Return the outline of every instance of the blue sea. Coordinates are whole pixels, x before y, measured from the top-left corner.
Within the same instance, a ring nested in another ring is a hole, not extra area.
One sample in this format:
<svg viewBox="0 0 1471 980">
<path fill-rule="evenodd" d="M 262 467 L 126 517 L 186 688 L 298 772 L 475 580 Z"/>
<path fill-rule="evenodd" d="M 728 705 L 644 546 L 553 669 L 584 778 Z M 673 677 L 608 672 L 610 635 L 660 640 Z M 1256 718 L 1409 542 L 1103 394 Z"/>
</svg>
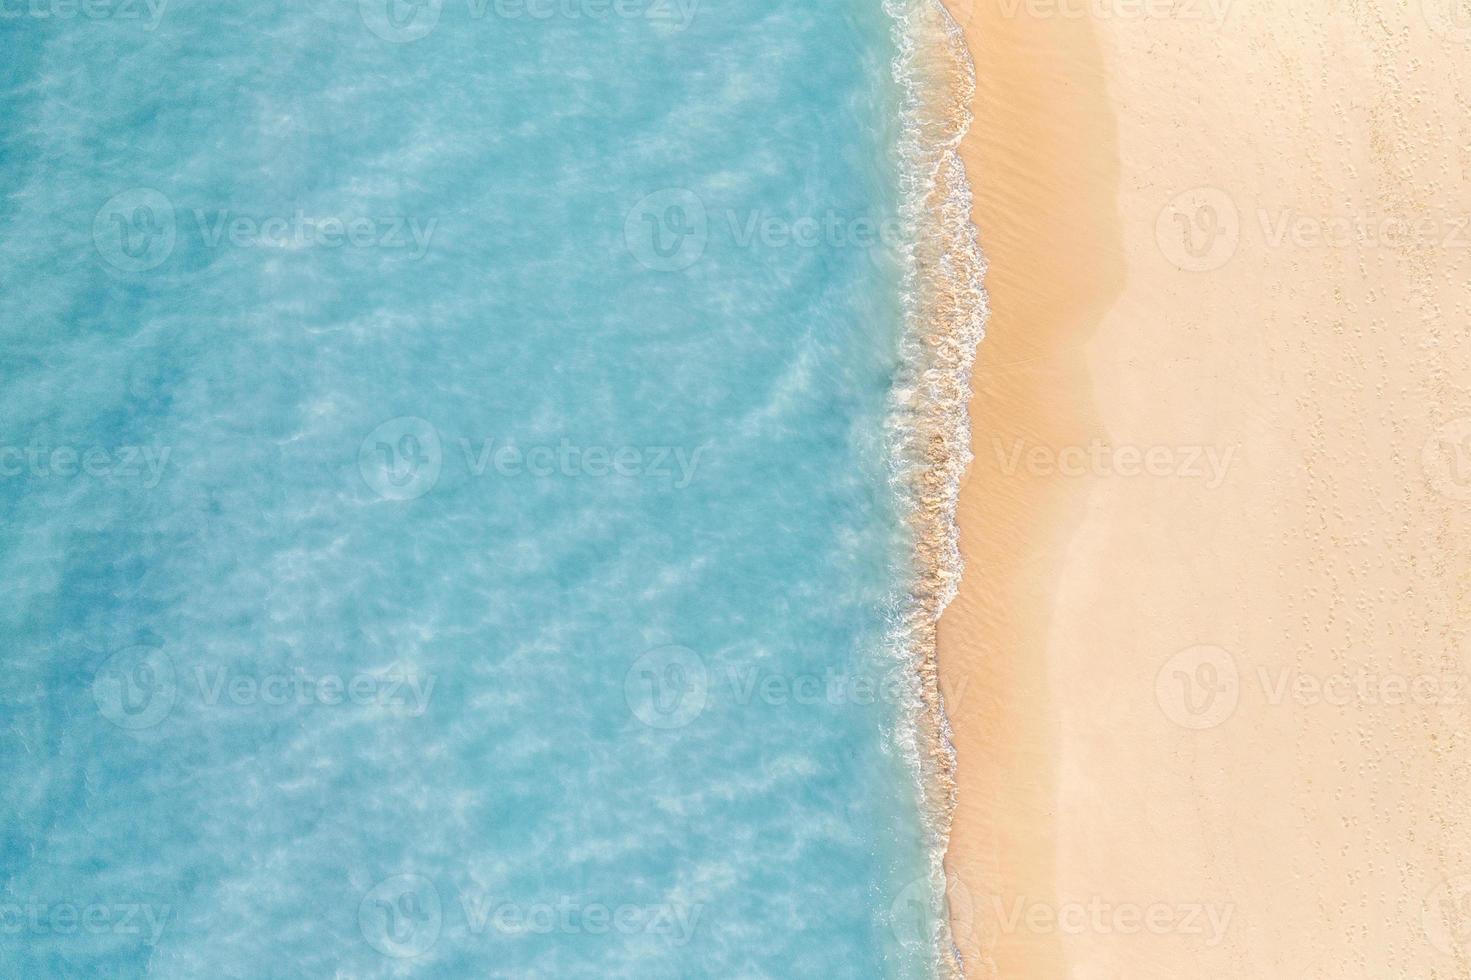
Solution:
<svg viewBox="0 0 1471 980">
<path fill-rule="evenodd" d="M 944 727 L 922 677 L 925 629 L 945 597 L 924 596 L 915 442 L 924 418 L 954 418 L 922 336 L 933 201 L 953 133 L 926 120 L 925 34 L 944 25 L 927 0 L 527 0 L 7 0 L 0 8 L 0 626 L 0 978 L 922 978 L 954 969 L 939 858 L 945 835 Z M 976 337 L 962 332 L 948 375 L 962 378 Z"/>
</svg>

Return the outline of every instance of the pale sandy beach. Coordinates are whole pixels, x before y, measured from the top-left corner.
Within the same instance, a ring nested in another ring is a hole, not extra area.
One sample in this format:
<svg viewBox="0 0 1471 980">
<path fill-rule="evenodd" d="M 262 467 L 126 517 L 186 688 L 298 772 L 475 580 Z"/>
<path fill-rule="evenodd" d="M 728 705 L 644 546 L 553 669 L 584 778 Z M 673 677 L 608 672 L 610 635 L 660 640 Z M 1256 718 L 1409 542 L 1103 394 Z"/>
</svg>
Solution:
<svg viewBox="0 0 1471 980">
<path fill-rule="evenodd" d="M 965 146 L 992 312 L 975 371 L 973 461 L 959 504 L 966 577 L 939 630 L 945 686 L 968 691 L 952 715 L 960 792 L 948 859 L 953 927 L 970 977 L 1041 979 L 1471 977 L 1471 450 L 1471 9 L 1456 0 L 1208 2 L 952 0 L 976 61 L 975 120 Z"/>
</svg>

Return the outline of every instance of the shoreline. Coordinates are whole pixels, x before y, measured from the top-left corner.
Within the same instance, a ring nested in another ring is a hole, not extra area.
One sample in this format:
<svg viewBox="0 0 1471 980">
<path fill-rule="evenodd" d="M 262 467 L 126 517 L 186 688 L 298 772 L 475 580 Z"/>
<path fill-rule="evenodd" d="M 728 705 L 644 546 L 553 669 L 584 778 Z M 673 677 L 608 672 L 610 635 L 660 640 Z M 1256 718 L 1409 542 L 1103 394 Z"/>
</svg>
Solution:
<svg viewBox="0 0 1471 980">
<path fill-rule="evenodd" d="M 948 719 L 956 756 L 956 802 L 946 856 L 952 933 L 970 979 L 1416 975 L 1471 978 L 1471 933 L 1437 919 L 1471 892 L 1471 821 L 1462 804 L 1471 764 L 1462 708 L 1371 701 L 1308 702 L 1261 676 L 1328 682 L 1362 668 L 1405 680 L 1471 670 L 1471 564 L 1461 535 L 1471 484 L 1443 447 L 1471 426 L 1471 339 L 1458 324 L 1471 309 L 1471 248 L 1335 240 L 1344 212 L 1403 222 L 1471 213 L 1471 158 L 1463 122 L 1471 39 L 1413 5 L 1356 9 L 1268 0 L 1209 21 L 1121 4 L 1088 8 L 945 0 L 977 67 L 972 123 L 962 147 L 987 274 L 990 317 L 973 372 L 971 461 L 956 508 L 965 577 L 937 626 L 938 671 L 946 689 L 971 692 Z M 1093 907 L 1162 912 L 1169 929 L 1062 928 L 1062 916 Z M 1079 466 L 1067 461 L 1101 444 L 1120 452 Z M 1319 216 L 1322 235 L 1297 233 L 1300 216 Z"/>
<path fill-rule="evenodd" d="M 957 591 L 963 568 L 955 516 L 960 486 L 969 460 L 971 379 L 976 350 L 984 335 L 988 308 L 983 282 L 986 265 L 971 218 L 972 194 L 958 150 L 971 120 L 969 107 L 975 88 L 974 68 L 962 34 L 939 0 L 895 0 L 886 4 L 900 52 L 894 66 L 905 96 L 900 145 L 905 224 L 914 243 L 905 280 L 906 312 L 901 371 L 888 427 L 898 461 L 894 488 L 905 505 L 915 541 L 914 570 L 894 645 L 907 656 L 916 681 L 914 719 L 900 739 L 917 779 L 930 855 L 928 892 L 933 896 L 931 950 L 940 975 L 956 980 L 964 977 L 963 958 L 940 896 L 946 891 L 945 861 L 956 800 L 956 755 L 943 696 L 937 644 L 937 623 Z"/>
</svg>

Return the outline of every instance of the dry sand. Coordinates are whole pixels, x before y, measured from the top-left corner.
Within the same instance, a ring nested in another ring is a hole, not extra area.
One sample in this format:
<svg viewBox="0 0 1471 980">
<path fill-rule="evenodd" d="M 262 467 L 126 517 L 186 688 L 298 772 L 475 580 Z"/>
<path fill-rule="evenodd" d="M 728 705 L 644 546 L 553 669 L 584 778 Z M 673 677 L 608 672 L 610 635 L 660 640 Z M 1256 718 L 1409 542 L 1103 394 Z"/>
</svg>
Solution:
<svg viewBox="0 0 1471 980">
<path fill-rule="evenodd" d="M 1457 0 L 1189 0 L 948 0 L 975 56 L 978 86 L 966 151 L 993 312 L 975 374 L 973 462 L 959 505 L 966 577 L 940 628 L 941 674 L 968 694 L 952 717 L 959 762 L 959 799 L 950 851 L 952 921 L 970 976 L 1042 980 L 1471 978 L 1471 358 L 1471 3 Z"/>
</svg>

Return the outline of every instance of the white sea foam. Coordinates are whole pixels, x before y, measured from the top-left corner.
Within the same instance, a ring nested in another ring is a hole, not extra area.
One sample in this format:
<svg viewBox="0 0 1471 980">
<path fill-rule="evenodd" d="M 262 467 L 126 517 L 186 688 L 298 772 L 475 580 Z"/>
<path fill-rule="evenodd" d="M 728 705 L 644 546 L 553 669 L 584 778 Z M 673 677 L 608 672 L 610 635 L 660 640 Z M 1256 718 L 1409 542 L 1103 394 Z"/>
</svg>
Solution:
<svg viewBox="0 0 1471 980">
<path fill-rule="evenodd" d="M 971 192 L 958 149 L 971 120 L 969 106 L 975 87 L 974 67 L 961 30 L 938 0 L 885 0 L 899 49 L 893 68 L 903 96 L 900 139 L 902 210 L 909 245 L 905 251 L 903 363 L 891 406 L 892 479 L 915 535 L 915 560 L 910 587 L 892 631 L 894 650 L 913 665 L 916 684 L 914 709 L 897 737 L 919 780 L 926 808 L 931 886 L 937 908 L 947 889 L 943 863 L 955 802 L 955 754 L 938 675 L 935 625 L 956 592 L 964 564 L 957 541 L 956 507 L 961 479 L 971 460 L 969 407 L 971 371 L 988 313 L 983 281 L 986 265 L 971 218 Z M 940 975 L 962 977 L 964 969 L 947 914 L 935 916 L 933 941 Z"/>
</svg>

